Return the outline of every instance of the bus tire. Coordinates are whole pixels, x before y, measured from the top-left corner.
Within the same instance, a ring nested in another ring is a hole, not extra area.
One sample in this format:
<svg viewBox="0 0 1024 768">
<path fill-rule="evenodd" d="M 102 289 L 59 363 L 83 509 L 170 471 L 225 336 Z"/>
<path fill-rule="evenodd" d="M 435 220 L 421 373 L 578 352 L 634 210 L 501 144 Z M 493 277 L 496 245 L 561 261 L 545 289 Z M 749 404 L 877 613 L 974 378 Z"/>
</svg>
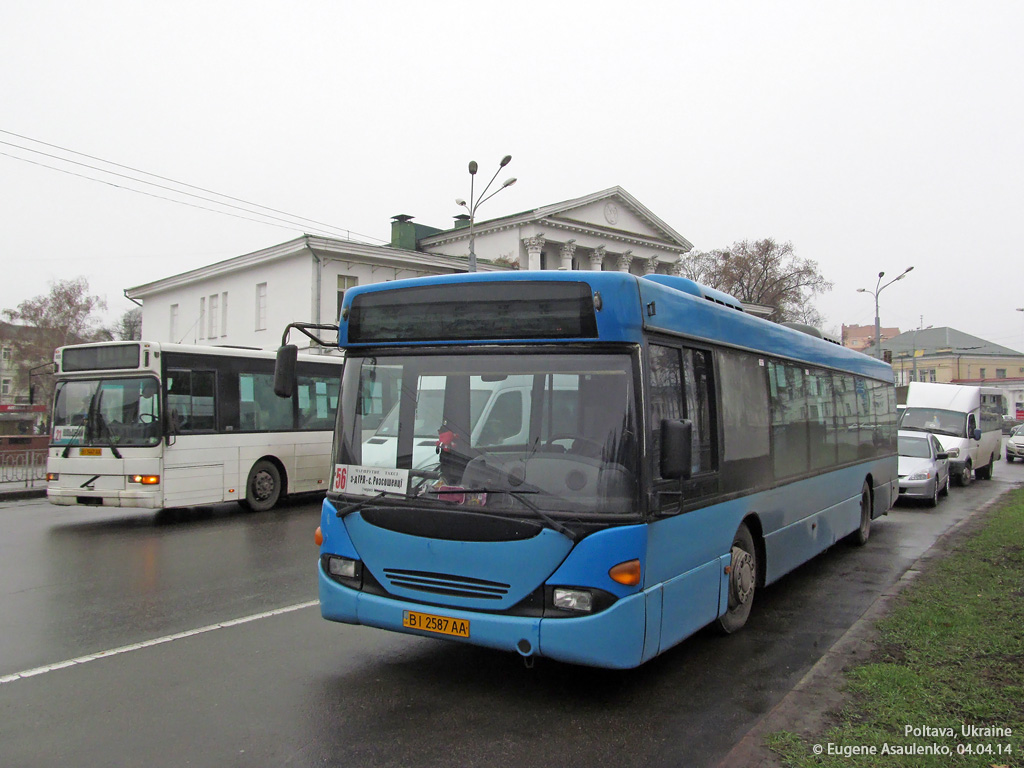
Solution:
<svg viewBox="0 0 1024 768">
<path fill-rule="evenodd" d="M 743 627 L 747 620 L 752 606 L 756 590 L 758 569 L 757 556 L 757 549 L 749 529 L 743 522 L 736 531 L 731 550 L 732 557 L 729 572 L 728 605 L 726 613 L 717 619 L 718 629 L 725 634 L 731 634 Z"/>
<path fill-rule="evenodd" d="M 273 508 L 280 499 L 282 490 L 282 484 L 280 471 L 274 463 L 264 459 L 260 459 L 254 464 L 249 473 L 246 484 L 246 494 L 242 505 L 249 510 L 259 512 L 267 511 Z"/>
<path fill-rule="evenodd" d="M 854 532 L 849 535 L 848 541 L 857 546 L 862 546 L 866 544 L 870 537 L 872 504 L 872 494 L 870 486 L 866 479 L 862 487 L 860 506 L 860 525 Z"/>
</svg>

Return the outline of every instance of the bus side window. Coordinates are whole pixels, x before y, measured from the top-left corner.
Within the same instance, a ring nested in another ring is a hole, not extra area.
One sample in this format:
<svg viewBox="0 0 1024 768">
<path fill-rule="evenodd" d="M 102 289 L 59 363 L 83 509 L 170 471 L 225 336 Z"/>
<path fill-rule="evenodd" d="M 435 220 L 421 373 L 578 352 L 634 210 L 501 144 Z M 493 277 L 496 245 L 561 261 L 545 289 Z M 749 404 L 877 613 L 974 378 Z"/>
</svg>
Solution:
<svg viewBox="0 0 1024 768">
<path fill-rule="evenodd" d="M 167 406 L 172 432 L 210 431 L 215 429 L 216 421 L 215 393 L 216 389 L 216 373 L 211 371 L 169 370 L 167 382 Z"/>
<path fill-rule="evenodd" d="M 685 418 L 682 385 L 683 379 L 681 353 L 679 349 L 654 344 L 650 344 L 649 351 L 650 390 L 649 394 L 652 443 L 652 465 L 657 473 L 660 466 L 661 434 L 661 422 L 666 419 L 679 420 Z"/>
</svg>

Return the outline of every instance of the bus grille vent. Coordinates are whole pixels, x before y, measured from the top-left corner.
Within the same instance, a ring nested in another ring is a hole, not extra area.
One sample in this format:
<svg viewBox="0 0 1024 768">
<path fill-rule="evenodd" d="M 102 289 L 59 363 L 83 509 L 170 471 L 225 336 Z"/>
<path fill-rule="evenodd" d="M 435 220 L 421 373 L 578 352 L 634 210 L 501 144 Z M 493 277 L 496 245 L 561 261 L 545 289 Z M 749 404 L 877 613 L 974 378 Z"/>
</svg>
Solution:
<svg viewBox="0 0 1024 768">
<path fill-rule="evenodd" d="M 498 582 L 448 574 L 418 571 L 393 569 L 385 569 L 384 574 L 390 586 L 448 596 L 495 600 L 501 600 L 508 592 L 511 585 Z"/>
</svg>

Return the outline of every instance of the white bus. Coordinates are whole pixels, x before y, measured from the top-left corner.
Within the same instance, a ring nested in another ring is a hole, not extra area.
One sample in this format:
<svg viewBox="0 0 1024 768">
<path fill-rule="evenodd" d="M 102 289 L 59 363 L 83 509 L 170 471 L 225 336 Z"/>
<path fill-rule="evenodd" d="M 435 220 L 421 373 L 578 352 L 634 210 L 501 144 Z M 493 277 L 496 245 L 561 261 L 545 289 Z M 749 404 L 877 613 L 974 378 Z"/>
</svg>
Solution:
<svg viewBox="0 0 1024 768">
<path fill-rule="evenodd" d="M 270 509 L 287 494 L 325 490 L 330 472 L 330 454 L 343 365 L 341 357 L 299 355 L 297 386 L 290 399 L 279 398 L 273 392 L 274 351 L 133 341 L 87 344 L 58 348 L 55 353 L 55 388 L 47 469 L 47 497 L 52 504 L 150 508 L 155 509 L 234 501 L 259 512 Z"/>
</svg>

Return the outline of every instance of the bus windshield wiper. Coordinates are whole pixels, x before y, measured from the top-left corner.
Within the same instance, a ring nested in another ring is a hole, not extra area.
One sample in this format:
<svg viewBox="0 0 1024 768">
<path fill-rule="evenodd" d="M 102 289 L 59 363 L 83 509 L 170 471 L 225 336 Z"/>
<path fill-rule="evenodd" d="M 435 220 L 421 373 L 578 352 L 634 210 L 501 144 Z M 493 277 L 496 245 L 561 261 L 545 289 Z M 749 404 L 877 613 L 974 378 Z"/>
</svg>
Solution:
<svg viewBox="0 0 1024 768">
<path fill-rule="evenodd" d="M 351 504 L 341 509 L 337 510 L 336 516 L 340 518 L 365 506 L 382 498 L 387 495 L 392 495 L 402 499 L 407 497 L 403 494 L 397 493 L 393 491 L 385 490 L 380 490 L 376 495 L 365 498 Z"/>
<path fill-rule="evenodd" d="M 97 430 L 97 437 L 105 439 L 107 444 L 111 449 L 114 456 L 120 460 L 122 457 L 114 441 L 109 427 L 101 412 L 101 408 L 103 393 L 103 389 L 101 385 L 97 390 L 96 397 L 95 407 L 93 411 L 95 423 Z"/>
<path fill-rule="evenodd" d="M 517 500 L 537 517 L 546 523 L 554 530 L 564 535 L 572 541 L 576 541 L 576 534 L 570 529 L 543 511 L 524 496 L 531 494 L 537 494 L 541 491 L 533 490 L 522 490 L 500 489 L 484 487 L 480 488 L 460 488 L 456 491 L 432 491 L 432 493 L 451 493 L 456 492 L 462 494 L 506 494 Z"/>
</svg>

